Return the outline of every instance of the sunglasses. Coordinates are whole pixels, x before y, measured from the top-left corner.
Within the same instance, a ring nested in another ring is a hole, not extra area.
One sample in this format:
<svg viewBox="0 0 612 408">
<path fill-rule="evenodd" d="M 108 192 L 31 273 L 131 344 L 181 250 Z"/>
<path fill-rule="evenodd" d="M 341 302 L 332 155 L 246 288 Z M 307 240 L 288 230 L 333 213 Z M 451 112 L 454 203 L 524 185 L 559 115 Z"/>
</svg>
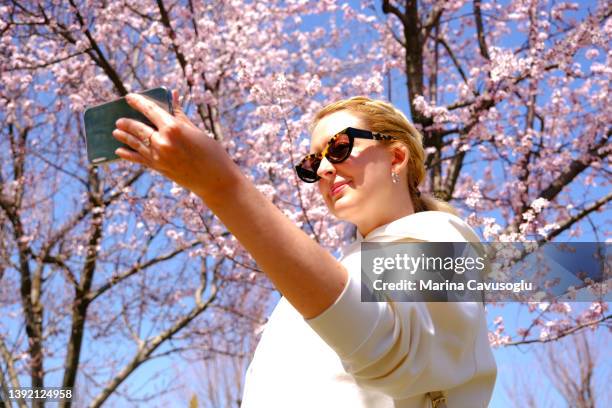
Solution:
<svg viewBox="0 0 612 408">
<path fill-rule="evenodd" d="M 320 179 L 317 172 L 321 162 L 324 156 L 330 163 L 336 164 L 345 161 L 351 154 L 355 138 L 375 140 L 393 140 L 393 137 L 365 130 L 363 130 L 349 127 L 332 136 L 322 153 L 313 153 L 306 156 L 295 167 L 298 177 L 303 181 L 309 183 L 314 183 Z"/>
</svg>

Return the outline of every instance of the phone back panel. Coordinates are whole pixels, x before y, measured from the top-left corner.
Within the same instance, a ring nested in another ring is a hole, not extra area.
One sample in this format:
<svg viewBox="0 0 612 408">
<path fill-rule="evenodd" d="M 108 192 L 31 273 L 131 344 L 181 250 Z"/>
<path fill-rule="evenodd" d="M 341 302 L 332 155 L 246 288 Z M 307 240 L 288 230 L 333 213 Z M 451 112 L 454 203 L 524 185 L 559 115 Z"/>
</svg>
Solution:
<svg viewBox="0 0 612 408">
<path fill-rule="evenodd" d="M 84 121 L 87 145 L 87 152 L 89 161 L 93 164 L 97 165 L 113 161 L 119 158 L 115 153 L 115 150 L 120 147 L 128 147 L 112 137 L 112 132 L 116 127 L 115 123 L 120 118 L 131 118 L 142 122 L 154 128 L 156 128 L 144 115 L 130 107 L 124 97 L 120 99 L 89 108 L 84 113 Z M 171 101 L 172 101 L 170 92 L 164 86 L 139 93 L 150 98 L 168 112 L 172 112 Z"/>
</svg>

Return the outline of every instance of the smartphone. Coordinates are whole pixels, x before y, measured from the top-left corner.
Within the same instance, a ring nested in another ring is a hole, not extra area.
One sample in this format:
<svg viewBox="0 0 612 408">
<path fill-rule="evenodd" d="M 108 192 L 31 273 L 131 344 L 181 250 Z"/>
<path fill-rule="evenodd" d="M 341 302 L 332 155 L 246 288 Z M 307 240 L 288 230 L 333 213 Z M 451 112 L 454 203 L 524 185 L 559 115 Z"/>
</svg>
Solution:
<svg viewBox="0 0 612 408">
<path fill-rule="evenodd" d="M 142 122 L 154 128 L 156 127 L 141 113 L 130 107 L 124 97 L 116 100 L 91 107 L 86 109 L 83 116 L 85 131 L 88 158 L 91 164 L 95 165 L 99 165 L 111 162 L 120 158 L 115 154 L 115 150 L 120 147 L 130 148 L 118 141 L 112 136 L 112 132 L 116 127 L 115 123 L 120 118 L 131 118 Z M 168 112 L 172 114 L 172 96 L 168 89 L 163 86 L 137 93 L 147 97 L 152 100 Z"/>
</svg>

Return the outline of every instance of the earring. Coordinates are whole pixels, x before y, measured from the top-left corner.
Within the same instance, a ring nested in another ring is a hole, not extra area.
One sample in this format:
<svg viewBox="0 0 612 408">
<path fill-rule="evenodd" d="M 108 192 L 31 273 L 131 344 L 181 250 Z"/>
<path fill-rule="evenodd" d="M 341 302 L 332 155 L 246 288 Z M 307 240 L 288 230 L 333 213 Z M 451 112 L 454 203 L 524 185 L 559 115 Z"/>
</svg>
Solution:
<svg viewBox="0 0 612 408">
<path fill-rule="evenodd" d="M 396 172 L 392 172 L 392 182 L 395 184 L 399 183 L 400 179 L 398 174 Z"/>
</svg>

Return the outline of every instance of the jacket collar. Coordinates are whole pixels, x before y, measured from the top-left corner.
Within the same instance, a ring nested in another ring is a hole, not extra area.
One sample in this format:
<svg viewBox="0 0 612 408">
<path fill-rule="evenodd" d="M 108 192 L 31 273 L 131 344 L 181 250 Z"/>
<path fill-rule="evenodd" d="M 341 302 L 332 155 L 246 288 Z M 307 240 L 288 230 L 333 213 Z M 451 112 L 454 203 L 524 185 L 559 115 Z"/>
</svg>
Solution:
<svg viewBox="0 0 612 408">
<path fill-rule="evenodd" d="M 437 211 L 424 211 L 405 216 L 386 224 L 380 226 L 369 232 L 365 237 L 357 230 L 357 236 L 356 241 L 368 241 L 382 237 L 403 237 L 410 236 L 417 239 L 424 239 L 430 234 L 424 234 L 428 223 L 438 221 L 448 218 L 448 213 Z"/>
<path fill-rule="evenodd" d="M 408 239 L 433 242 L 481 242 L 479 238 L 472 228 L 461 218 L 447 212 L 435 211 L 425 211 L 406 216 L 380 226 L 373 230 L 364 237 L 357 231 L 355 241 L 342 248 L 342 254 L 352 253 L 359 250 L 362 242 L 390 242 Z"/>
</svg>

